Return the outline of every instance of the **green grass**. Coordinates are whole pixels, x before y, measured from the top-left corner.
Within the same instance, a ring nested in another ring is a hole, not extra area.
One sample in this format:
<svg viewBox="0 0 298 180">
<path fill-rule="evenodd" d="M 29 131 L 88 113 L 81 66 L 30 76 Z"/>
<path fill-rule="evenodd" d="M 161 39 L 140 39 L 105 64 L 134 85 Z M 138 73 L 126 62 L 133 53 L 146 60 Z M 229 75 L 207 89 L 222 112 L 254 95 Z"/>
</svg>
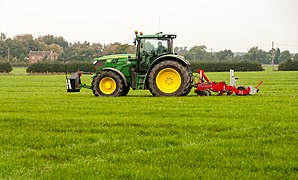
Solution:
<svg viewBox="0 0 298 180">
<path fill-rule="evenodd" d="M 26 73 L 26 67 L 13 67 L 13 69 L 11 73 L 13 75 L 25 75 Z"/>
<path fill-rule="evenodd" d="M 263 64 L 262 66 L 265 71 L 277 71 L 278 69 L 279 64 L 278 66 L 278 64 L 274 64 L 274 66 L 273 66 L 270 64 Z"/>
<path fill-rule="evenodd" d="M 192 92 L 187 97 L 152 97 L 148 91 L 130 91 L 127 97 L 110 98 L 104 97 L 94 97 L 90 90 L 84 89 L 79 93 L 66 93 L 65 76 L 61 75 L 10 75 L 0 75 L 1 82 L 0 93 L 1 104 L 0 109 L 0 179 L 199 179 L 298 179 L 298 173 L 298 95 L 298 72 L 287 72 L 265 71 L 263 72 L 234 72 L 239 79 L 236 84 L 256 85 L 260 79 L 264 81 L 259 93 L 253 96 L 242 97 L 236 96 L 224 96 L 198 97 Z M 229 80 L 229 73 L 206 73 L 211 80 Z M 84 81 L 90 82 L 90 76 L 84 76 Z"/>
</svg>

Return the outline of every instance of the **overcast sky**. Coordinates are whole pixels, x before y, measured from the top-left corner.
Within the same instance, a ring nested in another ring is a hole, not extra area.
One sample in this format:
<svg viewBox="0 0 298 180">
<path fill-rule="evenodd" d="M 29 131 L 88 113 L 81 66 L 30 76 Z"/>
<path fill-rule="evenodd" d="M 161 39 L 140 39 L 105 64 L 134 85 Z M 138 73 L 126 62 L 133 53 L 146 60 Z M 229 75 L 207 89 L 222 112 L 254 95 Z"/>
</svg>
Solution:
<svg viewBox="0 0 298 180">
<path fill-rule="evenodd" d="M 177 34 L 177 38 L 175 41 L 175 46 L 187 46 L 189 50 L 193 45 L 207 45 L 207 50 L 220 51 L 218 50 L 230 49 L 234 52 L 246 52 L 250 47 L 257 46 L 262 49 L 268 51 L 271 47 L 271 42 L 274 41 L 275 47 L 279 47 L 282 51 L 286 49 L 298 53 L 298 0 L 151 0 L 149 1 L 139 0 L 47 0 L 3 0 L 0 5 L 0 15 L 1 19 L 0 28 L 0 32 L 4 32 L 8 37 L 12 37 L 18 34 L 31 34 L 35 37 L 49 34 L 57 36 L 63 36 L 68 42 L 87 41 L 91 42 L 110 43 L 118 42 L 132 44 L 132 40 L 136 29 L 146 34 L 152 34 L 160 31 Z"/>
</svg>

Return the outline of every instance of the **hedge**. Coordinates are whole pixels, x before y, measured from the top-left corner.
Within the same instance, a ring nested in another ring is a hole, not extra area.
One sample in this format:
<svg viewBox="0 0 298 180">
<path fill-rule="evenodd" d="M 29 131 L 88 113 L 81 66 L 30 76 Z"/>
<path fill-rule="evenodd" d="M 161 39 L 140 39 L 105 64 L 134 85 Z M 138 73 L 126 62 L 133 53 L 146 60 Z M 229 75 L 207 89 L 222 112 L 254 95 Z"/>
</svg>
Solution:
<svg viewBox="0 0 298 180">
<path fill-rule="evenodd" d="M 12 64 L 11 62 L 12 67 L 27 67 L 31 64 L 28 63 L 22 62 L 16 62 L 18 63 L 13 62 Z"/>
<path fill-rule="evenodd" d="M 26 71 L 29 73 L 61 73 L 70 72 L 68 73 L 79 71 L 77 70 L 88 72 L 94 72 L 94 67 L 92 63 L 82 62 L 76 62 L 72 63 L 36 63 L 29 65 L 29 66 Z"/>
<path fill-rule="evenodd" d="M 10 63 L 6 62 L 0 62 L 0 72 L 2 73 L 6 72 L 4 73 L 8 73 L 12 71 L 12 67 Z"/>
<path fill-rule="evenodd" d="M 198 69 L 202 69 L 207 72 L 219 72 L 230 71 L 228 70 L 233 69 L 236 71 L 262 71 L 263 69 L 260 63 L 248 61 L 230 62 L 203 62 L 197 61 L 199 62 L 192 62 L 190 67 L 193 72 L 194 72 Z M 92 63 L 83 62 L 65 63 L 46 63 L 42 62 L 44 63 L 36 63 L 32 64 L 27 68 L 27 72 L 30 73 L 54 73 L 75 72 L 78 70 L 89 72 L 94 72 L 94 67 Z"/>
<path fill-rule="evenodd" d="M 297 71 L 298 69 L 298 61 L 296 60 L 289 60 L 284 62 L 283 62 L 279 64 L 278 69 L 278 71 Z"/>
<path fill-rule="evenodd" d="M 217 62 L 203 62 L 197 61 L 199 62 L 192 62 L 191 65 L 191 69 L 193 73 L 199 69 L 202 69 L 207 72 L 223 72 L 231 70 L 229 69 L 233 69 L 236 71 L 263 71 L 262 65 L 261 64 L 257 62 L 247 61 L 235 61 Z"/>
</svg>

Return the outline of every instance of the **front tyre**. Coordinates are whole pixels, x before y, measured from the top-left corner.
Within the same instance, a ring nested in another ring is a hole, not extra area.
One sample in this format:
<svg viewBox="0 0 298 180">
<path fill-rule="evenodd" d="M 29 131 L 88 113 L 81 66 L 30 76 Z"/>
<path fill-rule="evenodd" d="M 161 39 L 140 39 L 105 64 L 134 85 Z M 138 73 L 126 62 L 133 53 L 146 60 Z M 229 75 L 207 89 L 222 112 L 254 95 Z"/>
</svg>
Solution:
<svg viewBox="0 0 298 180">
<path fill-rule="evenodd" d="M 96 96 L 121 96 L 123 91 L 124 85 L 124 83 L 120 76 L 114 72 L 110 71 L 104 71 L 99 74 L 93 79 L 92 86 L 93 94 Z"/>
<path fill-rule="evenodd" d="M 184 66 L 178 62 L 170 60 L 166 60 L 161 62 L 154 66 L 150 72 L 148 81 L 149 87 L 150 92 L 154 95 L 159 96 L 179 96 L 186 95 L 188 94 L 191 87 L 192 79 L 192 78 L 187 67 Z"/>
</svg>

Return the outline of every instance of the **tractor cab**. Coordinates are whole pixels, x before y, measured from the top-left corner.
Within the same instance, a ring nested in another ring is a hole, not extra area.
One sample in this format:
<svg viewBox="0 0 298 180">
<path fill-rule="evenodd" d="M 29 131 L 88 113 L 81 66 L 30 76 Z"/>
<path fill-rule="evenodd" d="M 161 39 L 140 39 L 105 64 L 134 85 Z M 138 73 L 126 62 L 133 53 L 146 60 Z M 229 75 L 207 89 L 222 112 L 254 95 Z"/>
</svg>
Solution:
<svg viewBox="0 0 298 180">
<path fill-rule="evenodd" d="M 136 57 L 138 61 L 138 70 L 142 72 L 142 71 L 146 72 L 154 60 L 161 56 L 169 54 L 174 54 L 173 45 L 173 39 L 176 38 L 176 35 L 162 34 L 162 32 L 152 35 L 143 35 L 142 33 L 138 34 L 138 32 L 136 32 L 136 36 L 135 43 L 137 42 L 137 48 Z"/>
</svg>

